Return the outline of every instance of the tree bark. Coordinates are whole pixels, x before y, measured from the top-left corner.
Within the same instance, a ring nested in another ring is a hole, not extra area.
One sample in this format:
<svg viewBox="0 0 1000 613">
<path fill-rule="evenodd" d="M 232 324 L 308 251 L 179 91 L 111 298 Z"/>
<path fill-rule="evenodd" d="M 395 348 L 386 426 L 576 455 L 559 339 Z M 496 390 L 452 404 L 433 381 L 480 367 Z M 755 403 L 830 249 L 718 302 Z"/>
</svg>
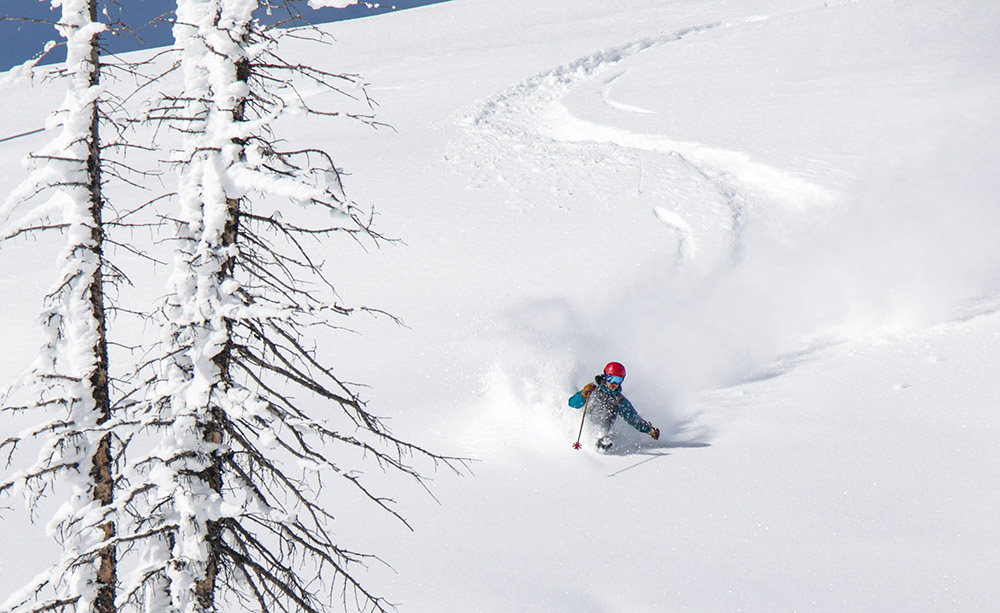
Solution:
<svg viewBox="0 0 1000 613">
<path fill-rule="evenodd" d="M 95 368 L 90 377 L 90 387 L 98 416 L 97 423 L 102 425 L 111 419 L 111 408 L 109 390 L 109 364 L 107 348 L 105 307 L 104 303 L 103 254 L 104 237 L 99 110 L 96 101 L 92 104 L 87 172 L 90 198 L 92 248 L 97 262 L 89 291 L 92 315 L 97 327 L 97 336 L 93 350 L 96 360 Z M 113 503 L 115 489 L 111 448 L 112 437 L 109 432 L 100 441 L 93 458 L 91 474 L 95 501 L 106 507 Z M 117 578 L 117 551 L 112 544 L 100 551 L 97 578 L 97 595 L 94 606 L 96 613 L 111 613 L 116 611 L 115 601 Z M 96 33 L 91 39 L 90 56 L 90 86 L 96 87 L 100 80 L 99 38 Z M 109 521 L 102 526 L 106 542 L 114 537 L 116 531 L 114 521 Z M 88 0 L 91 21 L 97 22 L 97 0 Z"/>
</svg>

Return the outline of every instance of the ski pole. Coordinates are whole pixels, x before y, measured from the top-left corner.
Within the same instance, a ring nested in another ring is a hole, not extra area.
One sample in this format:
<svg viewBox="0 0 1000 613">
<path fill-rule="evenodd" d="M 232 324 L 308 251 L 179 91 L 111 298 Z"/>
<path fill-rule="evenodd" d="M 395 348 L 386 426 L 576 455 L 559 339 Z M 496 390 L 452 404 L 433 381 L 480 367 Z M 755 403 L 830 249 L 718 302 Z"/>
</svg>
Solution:
<svg viewBox="0 0 1000 613">
<path fill-rule="evenodd" d="M 581 424 L 579 433 L 577 441 L 573 444 L 573 448 L 577 450 L 581 449 L 581 445 L 580 441 L 582 436 L 582 431 L 584 426 L 587 409 L 589 405 L 589 399 L 593 392 L 587 395 L 583 409 L 583 414 L 581 420 Z"/>
</svg>

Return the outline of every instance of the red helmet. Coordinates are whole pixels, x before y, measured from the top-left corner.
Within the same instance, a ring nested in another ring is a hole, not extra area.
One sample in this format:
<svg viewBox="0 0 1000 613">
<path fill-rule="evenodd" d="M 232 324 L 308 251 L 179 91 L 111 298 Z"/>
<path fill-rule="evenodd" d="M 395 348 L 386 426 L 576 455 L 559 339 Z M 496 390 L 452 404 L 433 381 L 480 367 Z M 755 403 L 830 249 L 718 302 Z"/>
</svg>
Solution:
<svg viewBox="0 0 1000 613">
<path fill-rule="evenodd" d="M 609 362 L 605 367 L 604 372 L 606 376 L 613 376 L 626 377 L 626 370 L 622 363 L 616 362 Z"/>
</svg>

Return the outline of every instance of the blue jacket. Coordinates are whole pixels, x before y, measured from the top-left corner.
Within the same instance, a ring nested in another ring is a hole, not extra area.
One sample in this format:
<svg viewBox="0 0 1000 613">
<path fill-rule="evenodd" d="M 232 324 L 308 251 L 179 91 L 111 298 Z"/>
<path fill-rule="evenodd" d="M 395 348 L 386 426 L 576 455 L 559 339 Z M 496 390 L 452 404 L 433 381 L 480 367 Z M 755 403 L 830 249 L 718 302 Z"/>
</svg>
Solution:
<svg viewBox="0 0 1000 613">
<path fill-rule="evenodd" d="M 611 390 L 605 385 L 603 376 L 598 376 L 594 379 L 597 386 L 590 394 L 592 403 L 599 404 L 602 408 L 622 417 L 626 423 L 642 433 L 649 433 L 652 428 L 652 424 L 641 417 L 627 398 L 623 395 L 621 386 L 616 390 Z M 578 409 L 583 408 L 587 402 L 581 389 L 568 400 L 569 406 Z"/>
</svg>

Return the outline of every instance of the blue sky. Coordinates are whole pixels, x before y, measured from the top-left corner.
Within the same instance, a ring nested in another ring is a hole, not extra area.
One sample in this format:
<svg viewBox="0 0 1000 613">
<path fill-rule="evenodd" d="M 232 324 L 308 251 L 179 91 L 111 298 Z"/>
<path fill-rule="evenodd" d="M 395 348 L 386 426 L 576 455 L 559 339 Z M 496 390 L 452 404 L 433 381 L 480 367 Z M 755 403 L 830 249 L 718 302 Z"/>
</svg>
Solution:
<svg viewBox="0 0 1000 613">
<path fill-rule="evenodd" d="M 0 16 L 8 18 L 0 22 L 0 71 L 6 70 L 31 58 L 40 51 L 47 40 L 59 40 L 58 34 L 50 25 L 29 21 L 23 21 L 15 18 L 56 21 L 60 12 L 51 10 L 49 0 L 0 0 Z M 103 37 L 105 48 L 111 52 L 122 52 L 171 44 L 170 25 L 167 21 L 174 6 L 174 0 L 99 0 L 99 11 L 106 12 L 111 21 L 123 21 L 133 30 L 134 34 L 124 31 Z M 363 17 L 394 10 L 398 10 L 442 2 L 447 0 L 398 0 L 386 2 L 379 8 L 369 8 L 365 6 L 353 6 L 343 9 L 325 9 L 314 11 L 309 8 L 305 0 L 291 0 L 291 4 L 315 23 Z M 46 62 L 59 62 L 66 56 L 59 47 L 46 57 Z M 275 22 L 282 18 L 278 13 L 269 16 L 262 13 L 260 17 L 264 22 Z M 149 23 L 158 17 L 164 17 L 159 22 Z"/>
</svg>

